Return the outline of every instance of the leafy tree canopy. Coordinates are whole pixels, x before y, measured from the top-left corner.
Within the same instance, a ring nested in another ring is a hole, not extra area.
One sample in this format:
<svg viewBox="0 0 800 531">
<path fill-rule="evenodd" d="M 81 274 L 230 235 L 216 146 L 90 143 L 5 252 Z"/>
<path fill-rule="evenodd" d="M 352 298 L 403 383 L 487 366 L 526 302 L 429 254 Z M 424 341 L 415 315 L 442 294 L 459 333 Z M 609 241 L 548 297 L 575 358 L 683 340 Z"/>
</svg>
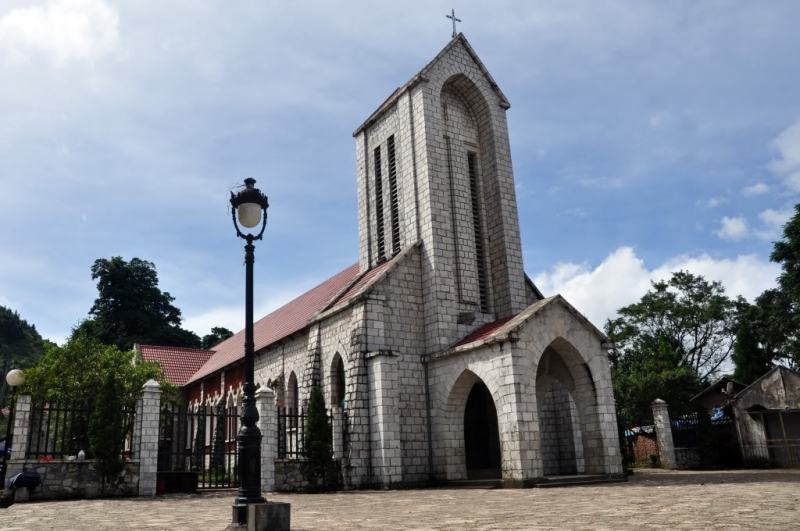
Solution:
<svg viewBox="0 0 800 531">
<path fill-rule="evenodd" d="M 173 305 L 174 298 L 167 292 L 162 292 L 158 286 L 158 278 L 155 266 L 152 262 L 134 258 L 127 262 L 119 256 L 108 259 L 97 259 L 91 268 L 92 279 L 97 281 L 98 296 L 90 311 L 90 317 L 76 328 L 78 333 L 93 337 L 105 344 L 114 345 L 122 350 L 128 350 L 136 343 L 191 347 L 200 347 L 200 339 L 195 333 L 181 328 L 181 311 Z"/>
<path fill-rule="evenodd" d="M 8 388 L 4 375 L 13 368 L 26 368 L 32 366 L 43 355 L 44 341 L 33 325 L 21 318 L 18 313 L 0 305 L 0 372 L 0 405 L 5 405 L 8 392 Z"/>
<path fill-rule="evenodd" d="M 204 336 L 201 341 L 201 348 L 205 349 L 209 349 L 226 339 L 234 335 L 233 332 L 226 328 L 222 327 L 213 327 L 210 333 Z"/>
<path fill-rule="evenodd" d="M 615 347 L 612 356 L 617 358 L 632 352 L 652 350 L 654 344 L 665 343 L 674 356 L 676 366 L 687 367 L 693 371 L 700 380 L 705 380 L 716 373 L 722 363 L 728 358 L 733 346 L 732 336 L 736 323 L 735 303 L 726 296 L 721 283 L 708 281 L 701 276 L 694 275 L 686 271 L 677 271 L 669 280 L 653 282 L 652 287 L 639 302 L 622 308 L 618 312 L 620 317 L 607 323 L 606 330 Z"/>
<path fill-rule="evenodd" d="M 623 426 L 647 425 L 652 423 L 651 403 L 657 398 L 666 399 L 673 414 L 680 415 L 691 410 L 689 400 L 703 387 L 695 372 L 687 366 L 678 365 L 680 355 L 673 350 L 665 338 L 649 338 L 640 344 L 640 349 L 628 351 L 626 355 L 618 359 L 612 368 L 612 380 L 618 415 Z"/>
<path fill-rule="evenodd" d="M 627 425 L 649 423 L 652 418 L 649 404 L 656 398 L 662 398 L 668 402 L 676 413 L 689 410 L 689 400 L 718 370 L 723 362 L 728 359 L 733 346 L 733 336 L 736 324 L 736 305 L 725 294 L 722 285 L 684 271 L 677 271 L 667 280 L 654 282 L 651 289 L 638 302 L 620 309 L 618 318 L 607 322 L 606 333 L 614 346 L 611 353 L 613 384 L 620 416 Z"/>
<path fill-rule="evenodd" d="M 123 351 L 112 345 L 103 345 L 96 338 L 76 332 L 63 347 L 52 344 L 46 346 L 44 355 L 35 367 L 26 370 L 25 390 L 38 399 L 59 400 L 88 404 L 92 404 L 99 389 L 108 384 L 106 380 L 109 373 L 114 375 L 113 381 L 123 405 L 133 408 L 145 382 L 152 378 L 157 380 L 167 392 L 174 392 L 174 388 L 165 380 L 163 371 L 157 363 L 153 362 L 132 363 L 133 355 L 132 351 Z"/>
<path fill-rule="evenodd" d="M 778 288 L 766 291 L 755 301 L 759 309 L 756 315 L 758 321 L 753 325 L 758 340 L 766 352 L 771 353 L 774 360 L 795 368 L 800 367 L 800 204 L 796 204 L 794 216 L 784 225 L 782 238 L 774 243 L 774 248 L 770 257 L 772 261 L 780 264 L 782 268 L 778 281 Z"/>
<path fill-rule="evenodd" d="M 733 378 L 745 384 L 751 383 L 770 369 L 775 355 L 775 348 L 772 343 L 764 338 L 777 333 L 775 327 L 782 328 L 782 323 L 774 319 L 774 315 L 769 307 L 774 301 L 775 290 L 768 290 L 757 299 L 756 304 L 751 304 L 741 298 L 737 302 L 738 324 L 736 332 L 734 350 L 732 356 L 735 367 Z"/>
</svg>

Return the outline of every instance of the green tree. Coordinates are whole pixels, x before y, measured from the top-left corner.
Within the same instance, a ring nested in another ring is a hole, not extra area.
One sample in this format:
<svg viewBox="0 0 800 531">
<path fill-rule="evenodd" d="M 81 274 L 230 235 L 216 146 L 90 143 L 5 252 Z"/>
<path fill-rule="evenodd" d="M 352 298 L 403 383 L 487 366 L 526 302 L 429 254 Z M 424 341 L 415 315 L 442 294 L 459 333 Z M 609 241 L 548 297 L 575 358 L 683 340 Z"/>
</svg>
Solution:
<svg viewBox="0 0 800 531">
<path fill-rule="evenodd" d="M 137 258 L 126 261 L 119 256 L 108 259 L 97 259 L 91 268 L 92 279 L 97 281 L 98 295 L 90 311 L 90 317 L 78 326 L 78 332 L 91 336 L 105 344 L 115 345 L 122 350 L 128 350 L 136 343 L 154 344 L 189 347 L 200 347 L 200 339 L 195 333 L 181 328 L 181 311 L 171 303 L 175 300 L 170 294 L 159 289 L 157 272 L 153 263 Z"/>
<path fill-rule="evenodd" d="M 98 472 L 102 475 L 104 485 L 108 483 L 112 483 L 120 476 L 125 464 L 122 458 L 122 452 L 124 448 L 125 430 L 123 402 L 120 395 L 120 386 L 113 372 L 109 372 L 105 377 L 104 381 L 97 394 L 92 413 L 89 419 L 88 436 L 91 454 L 97 461 Z"/>
<path fill-rule="evenodd" d="M 66 401 L 93 405 L 98 390 L 105 384 L 107 374 L 114 374 L 118 395 L 124 406 L 132 408 L 140 395 L 143 384 L 150 379 L 156 379 L 167 393 L 174 392 L 174 387 L 165 380 L 163 371 L 157 363 L 153 362 L 132 363 L 133 353 L 129 351 L 123 351 L 112 345 L 104 345 L 95 338 L 82 333 L 74 333 L 63 347 L 52 344 L 46 345 L 44 355 L 34 368 L 26 370 L 25 390 L 38 399 Z"/>
<path fill-rule="evenodd" d="M 760 304 L 750 304 L 741 298 L 737 303 L 738 324 L 736 329 L 735 344 L 732 357 L 735 367 L 733 378 L 745 384 L 749 384 L 769 370 L 772 366 L 772 361 L 774 357 L 774 352 L 767 342 L 760 341 L 768 332 L 770 316 Z"/>
<path fill-rule="evenodd" d="M 729 357 L 732 349 L 736 320 L 735 304 L 725 294 L 720 282 L 711 282 L 685 271 L 677 271 L 667 280 L 654 282 L 651 289 L 638 302 L 620 309 L 618 318 L 607 322 L 605 331 L 614 346 L 610 354 L 614 389 L 620 416 L 627 425 L 646 423 L 651 419 L 650 402 L 656 398 L 663 398 L 679 413 L 689 411 L 689 398 L 698 391 Z"/>
<path fill-rule="evenodd" d="M 316 480 L 326 480 L 326 472 L 329 468 L 332 461 L 332 449 L 331 430 L 323 395 L 319 386 L 314 386 L 311 392 L 308 405 L 308 415 L 305 428 L 305 449 L 310 471 Z"/>
<path fill-rule="evenodd" d="M 766 290 L 756 302 L 762 311 L 761 317 L 763 322 L 757 330 L 759 342 L 772 352 L 774 359 L 795 368 L 800 367 L 800 202 L 795 207 L 795 213 L 783 228 L 782 238 L 774 243 L 774 248 L 769 259 L 781 265 L 782 270 L 778 280 L 778 288 L 774 290 Z"/>
<path fill-rule="evenodd" d="M 201 348 L 205 349 L 209 349 L 235 334 L 227 328 L 221 327 L 213 327 L 210 334 L 203 336 L 201 343 Z"/>
<path fill-rule="evenodd" d="M 6 405 L 9 390 L 4 375 L 13 368 L 26 368 L 32 366 L 43 355 L 44 341 L 34 326 L 21 318 L 17 312 L 0 305 L 0 372 L 0 406 Z"/>
</svg>

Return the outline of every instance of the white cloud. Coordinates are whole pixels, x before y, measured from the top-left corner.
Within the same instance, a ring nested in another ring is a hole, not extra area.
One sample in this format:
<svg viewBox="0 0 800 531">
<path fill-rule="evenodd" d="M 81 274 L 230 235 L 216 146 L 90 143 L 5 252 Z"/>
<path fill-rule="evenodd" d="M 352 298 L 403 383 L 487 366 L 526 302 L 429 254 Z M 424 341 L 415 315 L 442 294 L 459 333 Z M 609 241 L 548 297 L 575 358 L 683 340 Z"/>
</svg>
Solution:
<svg viewBox="0 0 800 531">
<path fill-rule="evenodd" d="M 756 235 L 760 238 L 769 241 L 773 241 L 779 238 L 782 229 L 792 216 L 795 211 L 791 208 L 787 208 L 782 210 L 768 209 L 761 212 L 758 217 L 764 225 L 761 229 L 756 231 Z"/>
<path fill-rule="evenodd" d="M 559 293 L 598 326 L 602 327 L 606 320 L 615 316 L 618 309 L 639 300 L 650 287 L 651 281 L 669 278 L 673 271 L 686 270 L 703 276 L 710 281 L 721 281 L 730 297 L 741 295 L 751 300 L 767 289 L 774 286 L 779 270 L 778 265 L 763 260 L 753 255 L 744 255 L 731 259 L 715 259 L 705 254 L 694 256 L 678 256 L 651 270 L 647 268 L 631 247 L 621 247 L 610 254 L 597 266 L 593 268 L 585 264 L 563 263 L 555 265 L 551 270 L 534 276 L 534 282 L 546 296 Z"/>
<path fill-rule="evenodd" d="M 622 179 L 617 177 L 587 177 L 579 179 L 580 184 L 587 188 L 606 189 L 618 189 L 623 187 L 624 183 Z"/>
<path fill-rule="evenodd" d="M 91 63 L 113 51 L 117 46 L 119 38 L 119 16 L 104 0 L 49 0 L 41 6 L 15 8 L 0 17 L 0 60 L 13 64 L 29 64 L 42 55 L 49 60 L 52 65 L 60 67 L 74 61 L 84 61 Z"/>
<path fill-rule="evenodd" d="M 212 327 L 224 327 L 236 333 L 244 328 L 244 303 L 231 305 L 218 306 L 187 317 L 183 320 L 182 327 L 194 332 L 201 337 L 209 333 Z M 298 296 L 307 290 L 309 286 L 305 284 L 295 290 L 283 290 L 268 298 L 254 307 L 255 320 L 260 319 Z"/>
<path fill-rule="evenodd" d="M 720 230 L 715 231 L 715 234 L 721 238 L 727 240 L 738 240 L 748 236 L 748 230 L 747 221 L 742 217 L 726 217 L 722 217 Z"/>
<path fill-rule="evenodd" d="M 769 186 L 764 183 L 759 183 L 746 187 L 742 189 L 742 195 L 746 197 L 750 197 L 763 194 L 769 192 Z"/>
<path fill-rule="evenodd" d="M 766 224 L 774 227 L 779 228 L 786 224 L 792 216 L 794 209 L 788 208 L 781 210 L 768 209 L 763 211 L 759 214 L 759 218 Z"/>
<path fill-rule="evenodd" d="M 706 207 L 711 208 L 715 208 L 727 202 L 726 198 L 720 196 L 716 196 L 709 199 L 704 203 Z"/>
<path fill-rule="evenodd" d="M 786 129 L 773 141 L 773 145 L 779 153 L 780 157 L 772 162 L 770 166 L 774 171 L 783 176 L 784 182 L 789 189 L 794 192 L 800 192 L 800 120 Z"/>
</svg>

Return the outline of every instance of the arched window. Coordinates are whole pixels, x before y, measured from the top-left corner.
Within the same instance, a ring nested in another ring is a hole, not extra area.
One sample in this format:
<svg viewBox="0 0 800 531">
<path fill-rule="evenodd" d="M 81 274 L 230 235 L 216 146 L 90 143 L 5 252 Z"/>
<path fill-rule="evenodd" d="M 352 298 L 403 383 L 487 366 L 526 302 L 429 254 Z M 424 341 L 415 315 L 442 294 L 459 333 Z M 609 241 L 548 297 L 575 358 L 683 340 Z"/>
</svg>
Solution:
<svg viewBox="0 0 800 531">
<path fill-rule="evenodd" d="M 298 412 L 299 406 L 298 388 L 297 379 L 293 370 L 289 377 L 287 390 L 286 403 L 286 407 L 294 412 Z"/>
<path fill-rule="evenodd" d="M 332 403 L 344 409 L 346 395 L 345 372 L 344 364 L 340 354 L 336 353 L 332 362 L 330 374 L 331 396 Z"/>
</svg>

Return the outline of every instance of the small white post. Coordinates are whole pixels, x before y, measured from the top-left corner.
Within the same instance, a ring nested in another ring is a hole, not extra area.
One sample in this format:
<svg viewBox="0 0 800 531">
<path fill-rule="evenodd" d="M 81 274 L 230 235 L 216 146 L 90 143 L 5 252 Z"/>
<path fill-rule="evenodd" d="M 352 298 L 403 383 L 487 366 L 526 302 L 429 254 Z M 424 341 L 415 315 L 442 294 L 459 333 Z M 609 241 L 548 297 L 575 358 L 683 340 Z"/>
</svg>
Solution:
<svg viewBox="0 0 800 531">
<path fill-rule="evenodd" d="M 274 461 L 276 457 L 277 411 L 276 412 L 277 405 L 273 391 L 266 386 L 262 386 L 255 394 L 257 408 L 259 417 L 258 426 L 262 436 L 261 443 L 261 488 L 262 492 L 268 492 L 274 490 L 275 478 L 275 468 Z"/>
</svg>

